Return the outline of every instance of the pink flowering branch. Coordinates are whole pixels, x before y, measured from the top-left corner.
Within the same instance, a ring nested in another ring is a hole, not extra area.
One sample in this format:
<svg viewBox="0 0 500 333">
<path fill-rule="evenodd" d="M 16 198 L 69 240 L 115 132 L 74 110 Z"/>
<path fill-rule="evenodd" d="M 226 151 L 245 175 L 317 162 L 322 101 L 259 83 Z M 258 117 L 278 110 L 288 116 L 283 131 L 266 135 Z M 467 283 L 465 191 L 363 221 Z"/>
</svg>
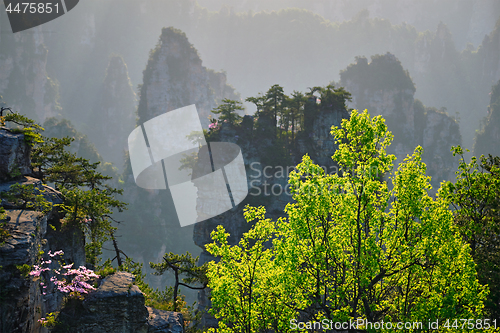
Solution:
<svg viewBox="0 0 500 333">
<path fill-rule="evenodd" d="M 100 278 L 94 271 L 82 266 L 76 269 L 73 268 L 73 263 L 67 265 L 63 265 L 60 260 L 56 260 L 60 269 L 52 269 L 48 267 L 43 267 L 44 265 L 48 265 L 53 262 L 50 260 L 42 261 L 40 266 L 34 264 L 34 269 L 28 274 L 32 276 L 39 277 L 42 272 L 49 271 L 53 271 L 54 275 L 50 278 L 50 282 L 55 286 L 58 291 L 68 294 L 71 297 L 81 298 L 81 294 L 86 294 L 95 289 L 88 281 L 94 278 Z M 53 253 L 49 250 L 48 255 L 52 258 L 65 254 L 65 253 L 61 250 Z M 40 285 L 43 289 L 43 295 L 47 294 L 46 293 L 47 284 L 45 280 L 41 278 L 40 281 Z"/>
</svg>

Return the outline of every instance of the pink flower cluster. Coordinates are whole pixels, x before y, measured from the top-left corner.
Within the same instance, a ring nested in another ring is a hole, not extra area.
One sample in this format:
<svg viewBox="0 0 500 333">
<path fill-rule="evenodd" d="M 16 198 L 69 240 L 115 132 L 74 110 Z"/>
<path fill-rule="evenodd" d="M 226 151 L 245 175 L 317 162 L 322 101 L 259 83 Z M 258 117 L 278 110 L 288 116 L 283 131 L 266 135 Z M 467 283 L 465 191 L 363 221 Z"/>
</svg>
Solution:
<svg viewBox="0 0 500 333">
<path fill-rule="evenodd" d="M 50 278 L 50 282 L 52 282 L 58 291 L 69 294 L 71 296 L 79 296 L 82 294 L 86 294 L 91 290 L 95 290 L 95 288 L 86 281 L 88 281 L 93 278 L 99 278 L 99 275 L 96 274 L 91 270 L 81 265 L 78 269 L 71 268 L 73 267 L 73 263 L 66 265 L 62 265 L 60 260 L 57 261 L 59 265 L 59 269 L 52 269 L 42 266 L 51 264 L 53 260 L 42 261 L 40 266 L 34 264 L 34 269 L 28 275 L 39 277 L 42 272 L 52 270 L 55 274 Z M 61 250 L 52 253 L 49 250 L 48 255 L 52 258 L 65 253 Z M 45 290 L 47 287 L 43 280 L 41 280 L 40 284 L 44 290 L 43 295 L 47 294 Z"/>
<path fill-rule="evenodd" d="M 219 125 L 218 121 L 216 119 L 214 122 L 210 123 L 208 127 L 209 127 L 210 130 L 213 130 L 218 129 Z"/>
</svg>

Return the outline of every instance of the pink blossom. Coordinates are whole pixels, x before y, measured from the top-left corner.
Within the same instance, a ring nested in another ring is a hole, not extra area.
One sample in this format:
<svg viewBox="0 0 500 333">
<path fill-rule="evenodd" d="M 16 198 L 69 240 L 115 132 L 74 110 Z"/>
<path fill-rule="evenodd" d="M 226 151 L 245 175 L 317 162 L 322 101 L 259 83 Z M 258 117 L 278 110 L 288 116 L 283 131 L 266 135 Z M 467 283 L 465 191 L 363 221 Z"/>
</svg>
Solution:
<svg viewBox="0 0 500 333">
<path fill-rule="evenodd" d="M 51 254 L 49 250 L 49 253 L 48 253 L 50 257 L 54 257 L 58 255 L 64 255 L 64 252 L 62 250 L 58 250 L 60 251 L 57 251 L 52 254 Z"/>
<path fill-rule="evenodd" d="M 45 271 L 52 271 L 54 275 L 50 277 L 49 281 L 54 285 L 59 292 L 67 293 L 71 296 L 77 296 L 80 294 L 86 294 L 90 291 L 95 289 L 92 285 L 86 282 L 93 278 L 99 278 L 99 275 L 95 274 L 95 272 L 83 266 L 81 266 L 77 269 L 72 268 L 74 264 L 62 265 L 59 259 L 57 262 L 59 265 L 59 269 L 51 269 L 43 266 L 52 263 L 51 259 L 46 261 L 42 261 L 41 265 L 34 265 L 32 270 L 29 274 L 32 276 L 40 276 L 41 273 Z M 43 291 L 43 295 L 47 295 L 45 291 L 47 287 L 46 280 L 42 277 L 40 281 L 40 285 Z M 51 253 L 50 250 L 48 254 L 51 258 L 65 253 L 61 250 Z M 72 276 L 72 278 L 65 279 L 64 276 Z"/>
</svg>

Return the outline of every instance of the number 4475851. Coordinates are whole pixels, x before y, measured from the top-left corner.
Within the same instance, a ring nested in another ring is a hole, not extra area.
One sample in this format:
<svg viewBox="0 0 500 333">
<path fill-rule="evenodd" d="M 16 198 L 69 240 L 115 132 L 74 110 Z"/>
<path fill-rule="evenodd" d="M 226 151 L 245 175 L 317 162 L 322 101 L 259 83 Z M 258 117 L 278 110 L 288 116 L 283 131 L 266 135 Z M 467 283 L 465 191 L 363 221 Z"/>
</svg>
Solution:
<svg viewBox="0 0 500 333">
<path fill-rule="evenodd" d="M 19 3 L 15 4 L 14 8 L 12 8 L 12 3 L 9 3 L 5 10 L 9 13 L 15 12 L 18 13 L 27 13 L 36 14 L 34 13 L 42 14 L 44 13 L 49 14 L 53 12 L 53 9 L 57 14 L 59 11 L 59 3 Z"/>
<path fill-rule="evenodd" d="M 465 329 L 472 330 L 474 329 L 479 330 L 484 329 L 497 328 L 497 323 L 496 319 L 491 320 L 489 319 L 460 319 L 450 320 L 448 319 L 443 325 L 444 328 L 451 329 Z"/>
</svg>

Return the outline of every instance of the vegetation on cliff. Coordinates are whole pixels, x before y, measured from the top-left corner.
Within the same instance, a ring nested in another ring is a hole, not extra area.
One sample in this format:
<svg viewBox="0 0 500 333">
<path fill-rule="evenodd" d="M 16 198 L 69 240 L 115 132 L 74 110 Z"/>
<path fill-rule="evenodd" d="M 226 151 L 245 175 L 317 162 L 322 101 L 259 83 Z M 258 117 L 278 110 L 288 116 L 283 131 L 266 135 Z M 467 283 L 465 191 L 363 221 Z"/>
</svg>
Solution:
<svg viewBox="0 0 500 333">
<path fill-rule="evenodd" d="M 338 175 L 328 175 L 306 155 L 289 178 L 295 201 L 285 208 L 287 217 L 274 221 L 265 218 L 263 208 L 247 208 L 244 215 L 248 222 L 258 221 L 237 245 L 232 246 L 227 243 L 227 234 L 221 225 L 212 234 L 214 243 L 207 245 L 207 250 L 221 260 L 210 264 L 208 274 L 213 306 L 212 313 L 220 320 L 218 329 L 229 332 L 236 328 L 247 333 L 265 330 L 288 331 L 292 329 L 290 320 L 340 322 L 361 319 L 371 322 L 394 322 L 439 320 L 443 322 L 460 318 L 480 318 L 487 289 L 477 282 L 475 265 L 468 246 L 462 240 L 442 190 L 435 200 L 427 192 L 431 188 L 425 165 L 421 160 L 422 148 L 417 146 L 413 155 L 406 158 L 390 178 L 393 188 L 389 191 L 387 181 L 381 181 L 377 174 L 391 171 L 395 157 L 385 152 L 393 137 L 380 116 L 371 118 L 366 111 L 360 114 L 354 109 L 349 120 L 343 120 L 341 128 L 332 127 L 332 132 L 339 146 L 333 157 L 342 167 L 355 172 Z"/>
<path fill-rule="evenodd" d="M 486 315 L 490 318 L 498 318 L 500 314 L 500 243 L 498 236 L 500 229 L 500 157 L 490 155 L 486 158 L 483 154 L 480 158 L 473 157 L 469 163 L 465 161 L 463 148 L 459 147 L 452 147 L 453 155 L 460 156 L 460 162 L 455 183 L 447 182 L 443 184 L 444 192 L 455 209 L 454 216 L 455 222 L 464 240 L 470 247 L 472 256 L 477 266 L 478 278 L 480 283 L 489 287 L 489 294 L 485 301 Z"/>
</svg>

